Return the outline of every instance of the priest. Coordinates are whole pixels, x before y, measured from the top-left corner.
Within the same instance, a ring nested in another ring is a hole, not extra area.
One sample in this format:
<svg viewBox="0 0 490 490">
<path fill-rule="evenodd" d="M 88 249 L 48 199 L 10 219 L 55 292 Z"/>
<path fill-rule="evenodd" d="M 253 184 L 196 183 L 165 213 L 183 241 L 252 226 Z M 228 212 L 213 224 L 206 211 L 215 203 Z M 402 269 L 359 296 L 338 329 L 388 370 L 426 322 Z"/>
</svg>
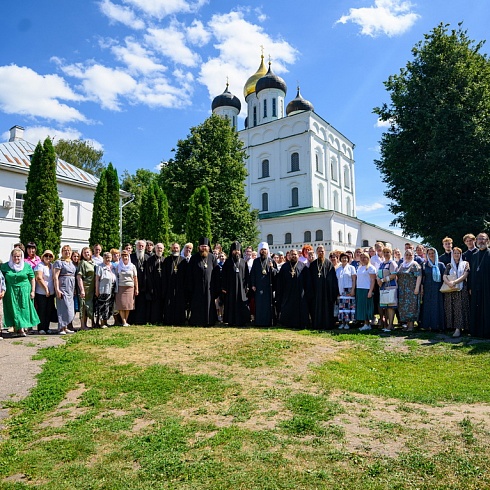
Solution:
<svg viewBox="0 0 490 490">
<path fill-rule="evenodd" d="M 309 321 L 308 305 L 307 302 L 309 283 L 309 270 L 304 263 L 298 261 L 299 255 L 297 249 L 290 250 L 290 260 L 282 265 L 277 277 L 276 300 L 279 313 L 279 323 L 284 326 L 295 328 L 307 328 Z"/>
<path fill-rule="evenodd" d="M 164 286 L 164 274 L 163 272 L 164 258 L 163 254 L 164 250 L 164 245 L 161 243 L 157 243 L 153 248 L 154 254 L 149 256 L 146 262 L 146 298 L 148 302 L 148 308 L 149 322 L 155 325 L 159 325 L 163 324 Z"/>
<path fill-rule="evenodd" d="M 149 322 L 149 307 L 147 308 L 148 301 L 146 295 L 146 263 L 149 257 L 145 252 L 146 242 L 145 240 L 137 240 L 135 246 L 135 252 L 130 255 L 130 260 L 136 267 L 138 280 L 138 284 L 141 285 L 139 289 L 139 294 L 135 298 L 135 309 L 130 312 L 129 319 L 129 323 L 136 325 L 143 325 Z"/>
<path fill-rule="evenodd" d="M 210 251 L 210 240 L 206 237 L 202 237 L 199 241 L 199 248 L 198 253 L 194 254 L 189 260 L 186 277 L 186 287 L 190 300 L 190 307 L 191 311 L 189 321 L 189 325 L 200 326 L 211 326 L 215 324 L 217 319 L 217 315 L 214 301 L 217 296 L 213 279 L 213 271 L 216 264 L 216 259 Z"/>
<path fill-rule="evenodd" d="M 165 258 L 163 265 L 164 299 L 164 321 L 166 325 L 185 325 L 186 319 L 186 314 L 187 296 L 185 286 L 186 269 L 188 265 L 187 261 L 180 253 L 180 245 L 176 242 L 171 245 L 171 255 Z"/>
<path fill-rule="evenodd" d="M 275 322 L 274 293 L 275 288 L 276 276 L 278 272 L 276 263 L 271 260 L 269 249 L 267 242 L 261 242 L 258 247 L 259 255 L 253 262 L 249 278 L 250 288 L 254 291 L 255 297 L 255 326 L 271 327 Z"/>
<path fill-rule="evenodd" d="M 224 263 L 221 276 L 222 282 L 222 292 L 224 300 L 224 323 L 235 326 L 244 326 L 250 319 L 250 312 L 247 305 L 247 296 L 249 272 L 247 263 L 241 256 L 241 245 L 237 240 L 231 244 L 229 256 Z"/>
</svg>

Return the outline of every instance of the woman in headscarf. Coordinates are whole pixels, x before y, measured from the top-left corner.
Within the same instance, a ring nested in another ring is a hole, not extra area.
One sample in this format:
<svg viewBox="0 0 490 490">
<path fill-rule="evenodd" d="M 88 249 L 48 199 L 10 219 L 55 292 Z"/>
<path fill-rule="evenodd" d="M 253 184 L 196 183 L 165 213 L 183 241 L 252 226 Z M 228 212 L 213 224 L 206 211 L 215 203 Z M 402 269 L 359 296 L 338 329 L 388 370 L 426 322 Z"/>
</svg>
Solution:
<svg viewBox="0 0 490 490">
<path fill-rule="evenodd" d="M 30 264 L 24 261 L 24 255 L 21 249 L 15 247 L 11 253 L 9 262 L 1 265 L 0 270 L 3 274 L 6 288 L 4 299 L 4 323 L 7 328 L 13 327 L 16 333 L 22 336 L 27 336 L 26 330 L 39 324 L 39 318 L 34 308 L 35 286 L 35 281 L 34 272 Z"/>
<path fill-rule="evenodd" d="M 398 309 L 400 317 L 399 320 L 408 325 L 403 329 L 406 331 L 413 331 L 414 323 L 418 318 L 420 310 L 420 289 L 422 277 L 420 265 L 414 259 L 414 254 L 412 249 L 406 249 L 404 256 L 404 260 L 400 265 L 397 272 L 398 296 Z"/>
<path fill-rule="evenodd" d="M 97 321 L 101 328 L 107 328 L 107 322 L 113 313 L 113 309 L 116 283 L 116 279 L 111 262 L 113 255 L 110 251 L 103 254 L 103 261 L 102 265 L 98 266 L 96 272 L 95 295 L 97 299 L 95 308 Z"/>
<path fill-rule="evenodd" d="M 426 252 L 427 261 L 422 264 L 422 287 L 421 291 L 422 297 L 422 309 L 423 327 L 432 331 L 444 331 L 445 325 L 443 295 L 440 291 L 442 284 L 442 278 L 445 271 L 445 267 L 443 263 L 439 261 L 438 254 L 435 248 L 429 247 Z"/>
<path fill-rule="evenodd" d="M 123 250 L 121 253 L 121 258 L 118 265 L 114 270 L 117 280 L 117 290 L 115 298 L 115 307 L 119 312 L 122 322 L 122 326 L 129 326 L 128 322 L 129 312 L 134 309 L 134 297 L 138 295 L 138 282 L 136 266 L 130 261 L 129 251 Z M 155 299 L 155 301 L 161 301 L 161 299 Z"/>
<path fill-rule="evenodd" d="M 75 315 L 74 301 L 75 283 L 76 268 L 71 259 L 72 250 L 69 245 L 62 246 L 62 254 L 61 259 L 56 260 L 54 264 L 54 283 L 57 299 L 56 303 L 58 318 L 58 334 L 65 335 L 68 333 L 75 333 L 67 327 L 71 325 Z"/>
<path fill-rule="evenodd" d="M 453 337 L 460 337 L 462 331 L 468 331 L 469 327 L 469 298 L 467 286 L 467 278 L 469 271 L 469 265 L 467 261 L 462 260 L 462 250 L 458 247 L 453 247 L 451 261 L 447 266 L 443 275 L 443 280 L 449 287 L 457 289 L 453 292 L 445 293 L 444 304 L 446 324 L 447 328 L 455 328 Z"/>
</svg>

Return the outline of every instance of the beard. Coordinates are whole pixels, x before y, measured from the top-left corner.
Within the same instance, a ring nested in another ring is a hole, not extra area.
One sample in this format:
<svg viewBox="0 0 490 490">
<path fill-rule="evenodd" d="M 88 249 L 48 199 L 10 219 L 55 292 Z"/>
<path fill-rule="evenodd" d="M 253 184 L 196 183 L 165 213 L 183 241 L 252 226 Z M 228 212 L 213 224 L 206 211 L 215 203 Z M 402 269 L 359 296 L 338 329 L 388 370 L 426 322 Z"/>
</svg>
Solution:
<svg viewBox="0 0 490 490">
<path fill-rule="evenodd" d="M 155 252 L 155 255 L 159 258 L 161 258 L 163 256 L 163 252 L 157 251 L 159 252 Z"/>
<path fill-rule="evenodd" d="M 172 254 L 172 256 L 176 257 L 180 255 L 180 252 L 178 251 L 173 251 Z"/>
<path fill-rule="evenodd" d="M 296 264 L 298 262 L 298 258 L 296 257 L 291 257 L 289 261 L 290 261 L 291 264 Z"/>
<path fill-rule="evenodd" d="M 145 252 L 144 248 L 143 250 L 136 249 L 135 253 L 138 260 L 143 260 L 144 258 Z"/>
<path fill-rule="evenodd" d="M 263 251 L 265 252 L 260 252 L 260 256 L 262 260 L 263 260 L 267 259 L 268 255 L 267 252 Z"/>
<path fill-rule="evenodd" d="M 209 252 L 207 251 L 200 251 L 200 253 L 201 257 L 206 258 L 208 257 Z"/>
</svg>

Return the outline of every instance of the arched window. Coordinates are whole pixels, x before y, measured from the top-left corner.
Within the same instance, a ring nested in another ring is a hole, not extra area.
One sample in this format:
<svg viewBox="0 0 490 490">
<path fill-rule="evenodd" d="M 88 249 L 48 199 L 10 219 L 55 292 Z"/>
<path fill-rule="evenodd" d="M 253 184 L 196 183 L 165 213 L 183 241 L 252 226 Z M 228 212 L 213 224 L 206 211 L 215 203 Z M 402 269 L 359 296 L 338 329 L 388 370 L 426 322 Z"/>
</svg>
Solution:
<svg viewBox="0 0 490 490">
<path fill-rule="evenodd" d="M 253 108 L 253 126 L 256 126 L 257 124 L 257 108 L 255 105 Z"/>
<path fill-rule="evenodd" d="M 323 185 L 320 184 L 318 188 L 319 202 L 319 206 L 320 208 L 324 208 L 324 189 Z"/>
<path fill-rule="evenodd" d="M 315 156 L 315 161 L 316 171 L 322 173 L 322 170 L 320 166 L 320 161 L 318 153 L 316 153 Z"/>
<path fill-rule="evenodd" d="M 295 207 L 299 206 L 298 188 L 296 187 L 295 187 L 291 189 L 291 207 Z"/>
<path fill-rule="evenodd" d="M 350 189 L 350 172 L 348 167 L 346 165 L 344 168 L 344 186 L 348 189 Z"/>
<path fill-rule="evenodd" d="M 351 233 L 348 233 L 348 244 L 352 244 L 352 237 Z"/>
<path fill-rule="evenodd" d="M 262 196 L 262 207 L 261 211 L 268 211 L 268 193 L 263 193 Z"/>
<path fill-rule="evenodd" d="M 267 237 L 267 244 L 269 245 L 273 245 L 273 236 L 272 234 L 268 234 Z"/>
<path fill-rule="evenodd" d="M 291 244 L 292 242 L 292 240 L 291 233 L 286 233 L 285 235 L 285 239 L 284 243 L 287 244 Z"/>
<path fill-rule="evenodd" d="M 323 241 L 323 230 L 316 230 L 315 235 L 315 241 Z"/>
<path fill-rule="evenodd" d="M 339 243 L 342 243 L 343 241 L 343 236 L 342 231 L 339 230 L 338 233 L 338 239 Z"/>
<path fill-rule="evenodd" d="M 362 247 L 368 247 L 369 245 L 369 241 L 367 240 L 362 240 Z"/>
<path fill-rule="evenodd" d="M 267 116 L 267 99 L 264 99 L 263 112 L 263 117 L 266 118 Z"/>
<path fill-rule="evenodd" d="M 311 231 L 305 231 L 304 234 L 304 238 L 303 242 L 306 243 L 310 243 L 311 241 Z"/>
<path fill-rule="evenodd" d="M 334 211 L 339 211 L 339 196 L 337 191 L 336 190 L 333 194 L 334 207 Z"/>
<path fill-rule="evenodd" d="M 346 200 L 346 214 L 350 216 L 352 213 L 351 205 L 351 201 L 350 197 L 347 197 Z"/>
<path fill-rule="evenodd" d="M 272 101 L 272 115 L 273 117 L 277 117 L 277 105 L 276 98 L 273 98 Z"/>
<path fill-rule="evenodd" d="M 269 177 L 269 161 L 268 159 L 264 159 L 261 163 L 261 178 Z"/>
<path fill-rule="evenodd" d="M 337 170 L 337 163 L 336 159 L 332 157 L 330 163 L 331 179 L 335 181 L 339 180 L 338 179 Z"/>
<path fill-rule="evenodd" d="M 299 153 L 295 152 L 291 154 L 291 172 L 298 171 L 300 170 L 299 161 Z"/>
</svg>

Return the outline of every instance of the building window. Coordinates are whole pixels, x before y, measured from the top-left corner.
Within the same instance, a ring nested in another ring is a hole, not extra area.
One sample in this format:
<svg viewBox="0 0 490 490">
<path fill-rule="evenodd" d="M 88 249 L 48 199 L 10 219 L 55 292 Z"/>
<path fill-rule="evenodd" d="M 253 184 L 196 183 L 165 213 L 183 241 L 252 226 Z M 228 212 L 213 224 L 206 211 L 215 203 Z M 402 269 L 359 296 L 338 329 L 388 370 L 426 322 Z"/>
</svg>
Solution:
<svg viewBox="0 0 490 490">
<path fill-rule="evenodd" d="M 263 117 L 266 118 L 267 118 L 267 99 L 264 99 L 263 112 Z"/>
<path fill-rule="evenodd" d="M 305 231 L 304 234 L 304 243 L 310 243 L 311 241 L 311 231 Z"/>
<path fill-rule="evenodd" d="M 337 191 L 335 191 L 333 195 L 334 212 L 335 211 L 339 211 L 339 196 Z"/>
<path fill-rule="evenodd" d="M 257 108 L 255 105 L 253 108 L 253 125 L 254 127 L 257 126 Z"/>
<path fill-rule="evenodd" d="M 291 154 L 291 172 L 298 171 L 300 170 L 299 163 L 299 154 L 296 152 L 295 152 Z"/>
<path fill-rule="evenodd" d="M 348 189 L 350 189 L 350 173 L 348 167 L 345 167 L 344 170 L 344 186 Z"/>
<path fill-rule="evenodd" d="M 71 202 L 69 208 L 68 225 L 76 227 L 80 227 L 80 204 Z"/>
<path fill-rule="evenodd" d="M 352 214 L 351 211 L 351 201 L 349 197 L 347 197 L 346 200 L 346 214 L 350 216 Z"/>
<path fill-rule="evenodd" d="M 284 243 L 287 244 L 291 244 L 292 242 L 292 240 L 291 233 L 286 233 L 285 235 L 285 239 Z"/>
<path fill-rule="evenodd" d="M 268 211 L 268 193 L 263 193 L 262 196 L 262 211 Z"/>
<path fill-rule="evenodd" d="M 273 236 L 272 234 L 268 234 L 267 237 L 267 244 L 271 246 L 272 244 L 273 246 Z"/>
<path fill-rule="evenodd" d="M 351 233 L 348 233 L 348 244 L 352 244 L 352 237 Z"/>
<path fill-rule="evenodd" d="M 320 184 L 318 189 L 319 205 L 320 208 L 324 208 L 324 189 L 323 185 Z"/>
<path fill-rule="evenodd" d="M 297 207 L 299 204 L 298 192 L 298 188 L 296 187 L 295 187 L 291 189 L 291 206 L 293 207 Z"/>
<path fill-rule="evenodd" d="M 261 178 L 269 177 L 269 161 L 268 159 L 264 159 L 261 164 Z"/>
<path fill-rule="evenodd" d="M 277 106 L 276 98 L 273 98 L 272 101 L 272 115 L 273 117 L 277 117 L 277 110 L 276 106 Z"/>
<path fill-rule="evenodd" d="M 343 236 L 342 231 L 339 230 L 338 233 L 338 239 L 339 243 L 342 243 L 343 241 Z"/>
<path fill-rule="evenodd" d="M 315 241 L 323 241 L 323 230 L 316 230 L 315 235 Z"/>
<path fill-rule="evenodd" d="M 336 181 L 338 180 L 337 171 L 337 163 L 335 158 L 332 158 L 330 163 L 331 177 L 332 180 Z"/>
<path fill-rule="evenodd" d="M 315 159 L 316 171 L 320 173 L 323 173 L 323 170 L 320 162 L 320 158 L 318 153 L 315 154 Z"/>
<path fill-rule="evenodd" d="M 24 213 L 23 206 L 24 204 L 25 192 L 19 191 L 21 192 L 16 192 L 15 197 L 15 206 L 14 217 L 18 219 L 23 219 Z"/>
<path fill-rule="evenodd" d="M 362 247 L 369 247 L 369 243 L 368 240 L 362 240 Z"/>
</svg>

